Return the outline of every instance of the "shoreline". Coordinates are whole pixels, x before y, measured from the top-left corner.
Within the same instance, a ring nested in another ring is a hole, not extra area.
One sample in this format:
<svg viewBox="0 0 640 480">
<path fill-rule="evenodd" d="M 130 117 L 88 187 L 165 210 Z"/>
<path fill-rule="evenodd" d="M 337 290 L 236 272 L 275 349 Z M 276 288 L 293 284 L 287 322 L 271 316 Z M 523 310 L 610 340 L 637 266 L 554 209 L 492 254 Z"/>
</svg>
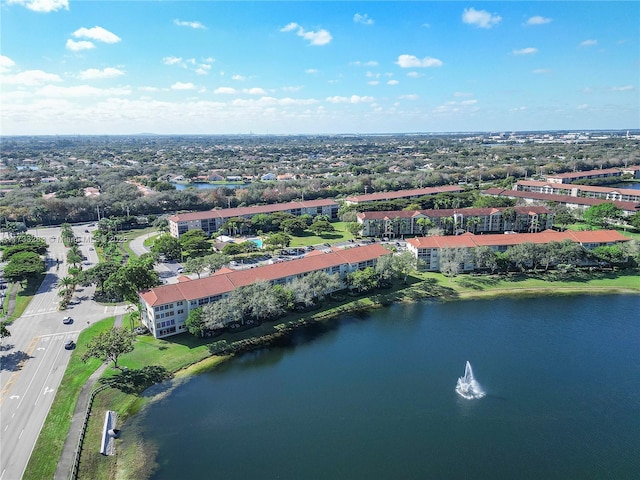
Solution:
<svg viewBox="0 0 640 480">
<path fill-rule="evenodd" d="M 432 295 L 420 288 L 430 283 L 429 277 L 423 278 L 411 284 L 390 292 L 375 292 L 352 298 L 348 301 L 324 310 L 310 312 L 297 318 L 279 323 L 275 320 L 267 324 L 268 332 L 227 343 L 225 340 L 216 349 L 211 348 L 208 356 L 173 372 L 173 376 L 168 387 L 169 391 L 192 376 L 207 372 L 238 355 L 262 348 L 270 348 L 286 341 L 295 332 L 301 329 L 317 327 L 340 321 L 340 317 L 371 311 L 397 303 L 406 304 L 428 301 L 437 301 L 442 302 L 480 300 L 502 297 L 560 296 L 567 295 L 640 295 L 640 288 L 610 285 L 606 286 L 594 285 L 544 285 L 519 287 L 513 284 L 508 288 L 488 288 L 482 291 L 458 290 L 441 285 L 443 289 Z M 124 419 L 123 428 L 133 427 L 129 442 L 120 444 L 120 454 L 115 457 L 114 465 L 117 479 L 135 471 L 138 479 L 149 478 L 153 473 L 157 453 L 152 443 L 142 438 L 136 431 L 137 421 L 148 407 L 165 395 L 148 395 L 148 391 L 162 384 L 155 384 L 138 398 L 143 401 L 139 409 Z M 141 463 L 151 468 L 147 476 L 139 477 L 142 472 L 131 463 L 140 460 L 140 455 L 145 455 L 145 460 Z M 443 276 L 440 283 L 452 283 L 453 279 L 446 280 Z M 214 338 L 210 344 L 213 348 L 217 342 Z M 622 275 L 616 278 L 632 276 L 633 275 Z"/>
</svg>

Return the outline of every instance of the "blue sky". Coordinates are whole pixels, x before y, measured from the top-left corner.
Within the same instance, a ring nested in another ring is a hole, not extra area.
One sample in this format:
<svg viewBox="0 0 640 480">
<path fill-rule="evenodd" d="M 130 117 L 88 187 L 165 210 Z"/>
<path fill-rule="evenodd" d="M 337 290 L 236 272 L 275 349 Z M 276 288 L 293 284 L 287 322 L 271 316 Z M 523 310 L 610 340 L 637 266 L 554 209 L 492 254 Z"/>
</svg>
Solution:
<svg viewBox="0 0 640 480">
<path fill-rule="evenodd" d="M 6 135 L 73 134 L 268 134 L 296 134 L 616 129 L 640 129 L 640 2 L 611 2 L 485 2 L 287 1 L 283 2 L 0 0 L 0 133 Z"/>
</svg>

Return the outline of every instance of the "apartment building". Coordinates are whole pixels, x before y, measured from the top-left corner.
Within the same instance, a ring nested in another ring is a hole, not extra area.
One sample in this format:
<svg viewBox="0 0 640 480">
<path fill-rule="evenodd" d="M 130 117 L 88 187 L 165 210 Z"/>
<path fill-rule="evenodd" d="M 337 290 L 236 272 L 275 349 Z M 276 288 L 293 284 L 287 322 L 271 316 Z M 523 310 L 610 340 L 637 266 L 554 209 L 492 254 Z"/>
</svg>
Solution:
<svg viewBox="0 0 640 480">
<path fill-rule="evenodd" d="M 332 199 L 319 199 L 306 201 L 232 208 L 213 210 L 202 212 L 193 212 L 173 215 L 168 218 L 170 234 L 176 238 L 190 230 L 197 229 L 202 229 L 205 233 L 210 234 L 217 232 L 222 224 L 232 218 L 241 217 L 249 220 L 256 214 L 269 214 L 277 212 L 289 213 L 298 216 L 308 214 L 312 216 L 325 215 L 331 219 L 337 219 L 339 205 Z"/>
<path fill-rule="evenodd" d="M 185 323 L 190 311 L 226 297 L 237 287 L 246 286 L 259 281 L 267 281 L 274 285 L 279 284 L 285 285 L 312 272 L 321 271 L 331 274 L 338 274 L 341 279 L 348 273 L 375 266 L 379 258 L 392 253 L 377 243 L 371 245 L 348 248 L 324 253 L 317 251 L 304 258 L 248 269 L 231 271 L 226 268 L 208 277 L 159 286 L 151 289 L 139 292 L 142 322 L 156 338 L 162 338 L 186 332 Z"/>
</svg>

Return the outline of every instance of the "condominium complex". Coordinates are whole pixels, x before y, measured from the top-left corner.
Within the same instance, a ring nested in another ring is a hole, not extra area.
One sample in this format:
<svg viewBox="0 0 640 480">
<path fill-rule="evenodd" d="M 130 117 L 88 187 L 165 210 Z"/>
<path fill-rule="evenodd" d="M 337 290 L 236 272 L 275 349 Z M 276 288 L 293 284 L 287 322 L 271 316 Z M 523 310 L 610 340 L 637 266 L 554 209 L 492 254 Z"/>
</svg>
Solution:
<svg viewBox="0 0 640 480">
<path fill-rule="evenodd" d="M 583 185 L 547 182 L 528 180 L 521 180 L 514 184 L 513 189 L 518 191 L 570 196 L 575 197 L 593 198 L 614 201 L 633 202 L 637 203 L 640 202 L 640 190 L 620 188 Z"/>
<path fill-rule="evenodd" d="M 217 232 L 224 223 L 232 218 L 240 218 L 249 219 L 258 214 L 269 214 L 277 212 L 289 213 L 297 216 L 308 214 L 314 217 L 318 215 L 324 215 L 331 219 L 337 219 L 339 205 L 332 198 L 306 201 L 233 208 L 178 214 L 170 216 L 168 220 L 171 235 L 178 238 L 189 230 L 202 229 L 205 233 L 210 234 Z"/>
<path fill-rule="evenodd" d="M 610 230 L 582 231 L 566 231 L 562 232 L 549 230 L 539 233 L 525 233 L 474 235 L 470 233 L 457 236 L 440 236 L 418 237 L 407 240 L 407 248 L 420 262 L 421 268 L 428 271 L 440 271 L 441 267 L 440 260 L 444 249 L 463 249 L 461 270 L 467 272 L 475 270 L 475 259 L 473 253 L 475 247 L 486 246 L 497 252 L 504 252 L 510 247 L 524 243 L 543 244 L 567 240 L 578 243 L 589 250 L 602 246 L 611 246 L 631 240 L 616 231 Z"/>
<path fill-rule="evenodd" d="M 525 206 L 521 207 L 441 209 L 410 211 L 377 211 L 359 212 L 356 219 L 362 226 L 362 236 L 385 237 L 411 236 L 425 234 L 430 228 L 440 228 L 446 233 L 458 234 L 467 231 L 474 233 L 499 233 L 507 231 L 530 232 L 536 232 L 552 228 L 554 214 L 544 206 Z"/>
<path fill-rule="evenodd" d="M 462 187 L 455 185 L 445 185 L 447 186 L 434 187 L 430 187 L 415 189 L 395 191 L 382 192 L 353 196 L 349 196 L 345 198 L 345 203 L 348 205 L 353 205 L 377 201 L 386 201 L 400 199 L 410 199 L 433 195 L 440 193 L 458 193 L 463 191 Z"/>
<path fill-rule="evenodd" d="M 285 285 L 312 272 L 321 271 L 330 274 L 337 274 L 342 279 L 348 273 L 374 266 L 379 258 L 392 253 L 377 243 L 370 245 L 336 250 L 326 253 L 315 251 L 304 258 L 254 268 L 232 271 L 225 269 L 205 278 L 182 281 L 176 284 L 168 284 L 140 292 L 139 296 L 141 307 L 141 320 L 156 338 L 166 337 L 186 332 L 185 322 L 191 310 L 227 297 L 235 288 L 248 285 L 260 281 L 267 281 L 274 285 L 279 284 Z"/>
</svg>

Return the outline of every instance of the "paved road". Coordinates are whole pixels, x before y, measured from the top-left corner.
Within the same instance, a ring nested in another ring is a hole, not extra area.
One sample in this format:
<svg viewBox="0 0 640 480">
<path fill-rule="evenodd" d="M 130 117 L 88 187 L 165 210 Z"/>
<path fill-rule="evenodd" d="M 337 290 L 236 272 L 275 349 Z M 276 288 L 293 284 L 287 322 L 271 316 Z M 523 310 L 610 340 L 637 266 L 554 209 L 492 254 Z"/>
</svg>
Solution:
<svg viewBox="0 0 640 480">
<path fill-rule="evenodd" d="M 69 309 L 63 312 L 58 310 L 59 299 L 57 285 L 58 280 L 66 275 L 67 267 L 66 262 L 56 266 L 55 259 L 65 262 L 66 250 L 61 240 L 59 227 L 29 231 L 46 239 L 49 245 L 49 259 L 47 273 L 41 286 L 22 316 L 9 327 L 12 336 L 5 339 L 0 359 L 0 455 L 0 480 L 20 480 L 52 403 L 72 352 L 64 349 L 64 341 L 76 340 L 80 332 L 89 325 L 105 317 L 125 313 L 126 306 L 106 306 L 97 304 L 92 300 L 93 288 L 78 287 Z M 80 247 L 87 259 L 87 266 L 97 262 L 97 255 L 91 246 L 91 234 L 85 232 L 86 226 L 74 226 L 74 233 L 81 239 Z M 62 317 L 70 315 L 75 321 L 69 325 L 62 324 Z"/>
<path fill-rule="evenodd" d="M 167 262 L 165 263 L 160 263 L 154 266 L 154 268 L 158 273 L 161 281 L 165 284 L 177 283 L 179 274 L 177 269 L 183 267 L 179 263 L 173 262 Z M 145 239 L 158 235 L 153 233 L 148 233 L 134 238 L 134 239 L 129 242 L 129 246 L 134 253 L 139 256 L 150 251 L 147 247 L 144 246 Z"/>
</svg>

